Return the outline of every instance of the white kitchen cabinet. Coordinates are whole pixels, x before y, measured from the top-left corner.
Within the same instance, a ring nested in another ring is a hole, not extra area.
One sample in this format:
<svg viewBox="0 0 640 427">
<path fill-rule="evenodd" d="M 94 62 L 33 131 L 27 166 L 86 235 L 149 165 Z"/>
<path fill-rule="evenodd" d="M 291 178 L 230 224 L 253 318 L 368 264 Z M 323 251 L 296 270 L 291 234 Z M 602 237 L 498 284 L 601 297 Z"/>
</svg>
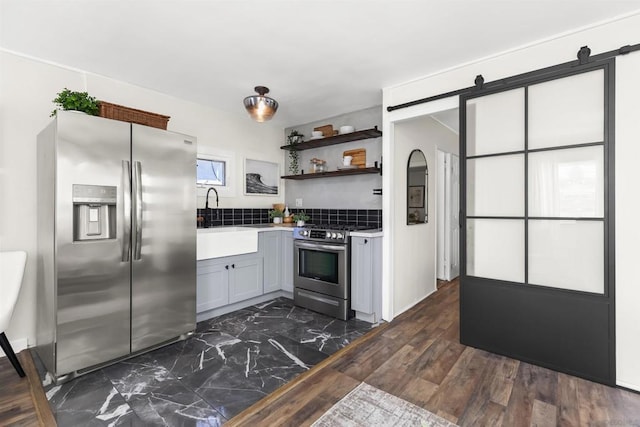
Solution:
<svg viewBox="0 0 640 427">
<path fill-rule="evenodd" d="M 351 237 L 351 309 L 356 311 L 356 317 L 366 321 L 375 322 L 380 321 L 381 311 L 381 277 L 382 237 Z"/>
<path fill-rule="evenodd" d="M 258 252 L 233 256 L 201 260 L 197 262 L 197 313 L 224 313 L 227 307 L 241 308 L 242 304 L 236 304 L 245 301 L 250 302 L 263 295 L 283 290 L 293 294 L 293 243 L 292 232 L 288 230 L 271 230 L 258 233 Z M 205 315 L 199 319 L 207 318 Z"/>
<path fill-rule="evenodd" d="M 246 259 L 234 260 L 228 265 L 229 277 L 229 303 L 234 303 L 264 294 L 263 293 L 263 261 L 261 257 L 257 257 Z"/>
<path fill-rule="evenodd" d="M 282 276 L 281 284 L 282 282 L 281 290 L 293 293 L 294 285 L 293 286 L 294 268 L 294 260 L 293 237 L 293 232 L 282 231 L 282 271 L 281 278 Z"/>
<path fill-rule="evenodd" d="M 262 295 L 263 291 L 263 274 L 262 257 L 256 253 L 251 254 L 227 257 L 199 261 L 197 268 L 197 312 L 199 313 L 257 296 Z"/>
<path fill-rule="evenodd" d="M 264 263 L 264 293 L 281 290 L 282 285 L 282 234 L 287 232 L 278 231 L 260 232 L 259 241 L 259 247 L 260 251 L 263 255 Z"/>
<path fill-rule="evenodd" d="M 293 247 L 293 233 L 289 231 L 273 231 L 260 233 L 259 240 L 260 251 L 263 255 L 264 263 L 264 292 L 267 293 L 281 290 L 293 293 L 293 260 L 294 256 Z"/>
<path fill-rule="evenodd" d="M 197 307 L 196 309 L 198 313 L 223 306 L 229 303 L 229 285 L 228 287 L 229 277 L 228 264 L 225 262 L 217 263 L 213 263 L 209 261 L 199 261 L 197 268 Z"/>
</svg>

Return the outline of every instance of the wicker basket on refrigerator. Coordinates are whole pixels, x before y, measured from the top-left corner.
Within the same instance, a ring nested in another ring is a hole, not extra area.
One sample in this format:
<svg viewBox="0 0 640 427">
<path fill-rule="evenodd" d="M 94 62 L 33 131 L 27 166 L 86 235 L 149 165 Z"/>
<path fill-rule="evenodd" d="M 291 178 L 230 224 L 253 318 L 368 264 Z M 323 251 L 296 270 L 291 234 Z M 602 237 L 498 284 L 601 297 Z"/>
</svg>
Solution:
<svg viewBox="0 0 640 427">
<path fill-rule="evenodd" d="M 99 116 L 110 119 L 134 123 L 149 126 L 166 130 L 170 116 L 162 115 L 119 105 L 103 101 L 99 101 Z"/>
</svg>

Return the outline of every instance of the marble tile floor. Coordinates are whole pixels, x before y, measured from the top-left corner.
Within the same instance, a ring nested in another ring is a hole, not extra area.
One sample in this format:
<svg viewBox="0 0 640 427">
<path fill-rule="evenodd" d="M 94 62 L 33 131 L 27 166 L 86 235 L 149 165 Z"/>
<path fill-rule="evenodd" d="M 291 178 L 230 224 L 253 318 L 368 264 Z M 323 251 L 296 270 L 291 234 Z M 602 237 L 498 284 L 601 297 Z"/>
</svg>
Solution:
<svg viewBox="0 0 640 427">
<path fill-rule="evenodd" d="M 44 373 L 44 369 L 36 353 L 32 354 L 43 380 L 44 389 L 59 426 L 219 426 L 243 410 L 367 332 L 374 325 L 355 319 L 345 322 L 294 306 L 290 299 L 278 298 L 268 302 L 243 309 L 199 323 L 193 337 L 85 375 L 62 385 L 54 385 Z"/>
</svg>

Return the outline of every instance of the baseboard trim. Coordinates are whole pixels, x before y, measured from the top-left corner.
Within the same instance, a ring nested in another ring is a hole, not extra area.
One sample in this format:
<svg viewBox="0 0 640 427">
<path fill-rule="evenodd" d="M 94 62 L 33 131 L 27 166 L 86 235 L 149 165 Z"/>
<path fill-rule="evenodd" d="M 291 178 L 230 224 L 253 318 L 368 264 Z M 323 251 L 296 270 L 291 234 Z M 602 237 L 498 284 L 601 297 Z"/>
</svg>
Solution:
<svg viewBox="0 0 640 427">
<path fill-rule="evenodd" d="M 21 338 L 12 340 L 7 337 L 14 351 L 14 353 L 18 354 L 20 352 L 28 348 L 28 338 Z M 0 349 L 0 357 L 6 357 L 5 353 Z"/>
<path fill-rule="evenodd" d="M 633 391 L 640 392 L 640 385 L 629 383 L 623 381 L 617 380 L 616 383 L 619 386 Z"/>
<path fill-rule="evenodd" d="M 394 319 L 398 316 L 406 312 L 436 292 L 438 290 L 437 288 L 432 290 L 425 295 L 416 300 L 400 310 L 394 313 Z"/>
</svg>

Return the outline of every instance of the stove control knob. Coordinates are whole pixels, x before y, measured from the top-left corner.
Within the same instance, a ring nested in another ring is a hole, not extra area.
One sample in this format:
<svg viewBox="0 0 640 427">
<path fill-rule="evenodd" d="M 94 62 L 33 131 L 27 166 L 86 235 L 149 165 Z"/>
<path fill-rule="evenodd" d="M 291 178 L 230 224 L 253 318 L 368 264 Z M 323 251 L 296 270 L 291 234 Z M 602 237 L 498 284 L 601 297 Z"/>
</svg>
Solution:
<svg viewBox="0 0 640 427">
<path fill-rule="evenodd" d="M 345 236 L 341 233 L 337 233 L 337 238 L 339 239 L 343 239 L 344 237 Z"/>
<path fill-rule="evenodd" d="M 301 230 L 300 233 L 301 236 L 305 236 L 309 233 L 305 230 Z"/>
<path fill-rule="evenodd" d="M 334 239 L 338 238 L 338 234 L 334 233 L 332 233 L 332 238 Z"/>
</svg>

